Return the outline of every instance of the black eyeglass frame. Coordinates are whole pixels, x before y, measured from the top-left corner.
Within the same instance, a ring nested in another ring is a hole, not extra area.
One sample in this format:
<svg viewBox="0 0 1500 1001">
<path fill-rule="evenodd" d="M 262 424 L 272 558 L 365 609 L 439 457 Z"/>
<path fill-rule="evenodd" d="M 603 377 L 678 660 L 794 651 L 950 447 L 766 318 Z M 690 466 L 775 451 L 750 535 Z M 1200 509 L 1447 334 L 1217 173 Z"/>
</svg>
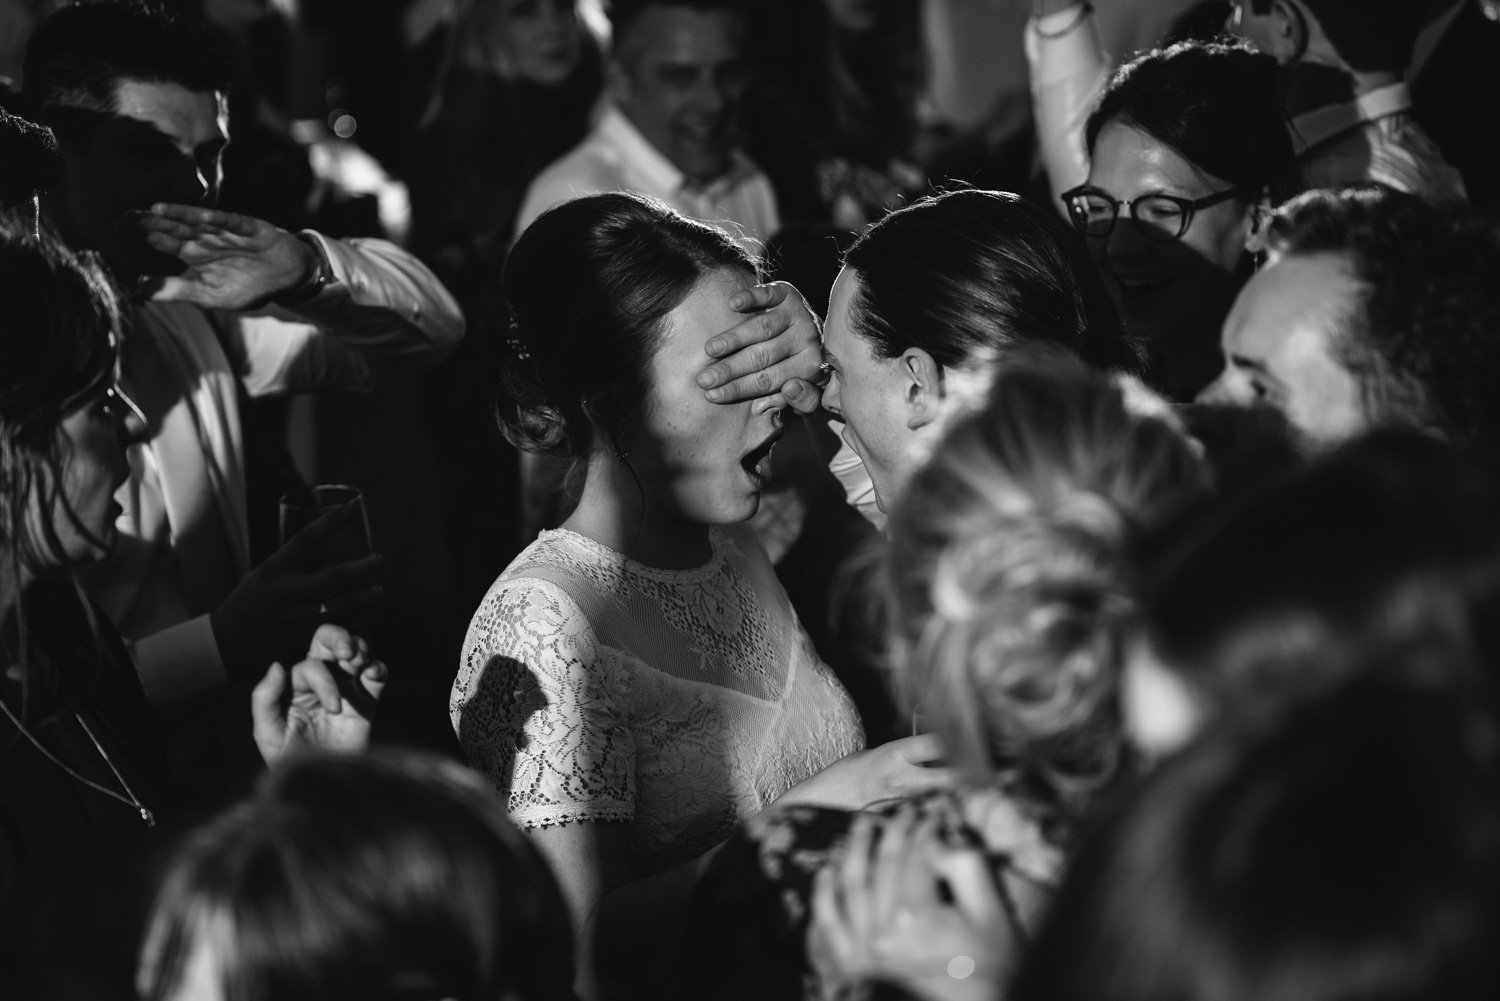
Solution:
<svg viewBox="0 0 1500 1001">
<path fill-rule="evenodd" d="M 1129 201 L 1122 201 L 1097 188 L 1084 184 L 1064 192 L 1059 196 L 1075 229 L 1086 236 L 1107 237 L 1113 232 L 1122 208 L 1128 209 L 1132 218 L 1143 237 L 1158 242 L 1171 242 L 1182 238 L 1190 227 L 1198 211 L 1252 193 L 1252 189 L 1243 186 L 1231 188 L 1196 199 L 1190 199 L 1163 193 L 1147 193 Z M 1182 212 L 1182 221 L 1175 235 L 1153 235 L 1162 231 L 1148 223 L 1144 223 L 1138 218 L 1137 207 L 1147 200 L 1165 200 L 1178 206 Z M 1073 200 L 1084 195 L 1096 196 L 1111 205 L 1113 214 L 1103 232 L 1092 232 L 1073 210 Z"/>
</svg>

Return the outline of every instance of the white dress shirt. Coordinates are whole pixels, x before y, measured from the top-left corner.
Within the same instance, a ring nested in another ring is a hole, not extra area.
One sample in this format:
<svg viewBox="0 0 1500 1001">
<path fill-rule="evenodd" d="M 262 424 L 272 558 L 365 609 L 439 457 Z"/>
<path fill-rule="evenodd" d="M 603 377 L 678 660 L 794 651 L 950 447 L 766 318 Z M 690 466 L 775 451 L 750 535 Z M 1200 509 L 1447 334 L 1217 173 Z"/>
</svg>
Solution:
<svg viewBox="0 0 1500 1001">
<path fill-rule="evenodd" d="M 1337 188 L 1368 181 L 1378 182 L 1435 203 L 1464 202 L 1467 195 L 1459 172 L 1445 161 L 1438 147 L 1411 117 L 1412 100 L 1406 83 L 1398 82 L 1361 94 L 1353 102 L 1320 107 L 1292 119 L 1293 134 L 1309 188 Z"/>
<path fill-rule="evenodd" d="M 736 149 L 730 171 L 708 184 L 695 184 L 650 143 L 616 105 L 606 104 L 599 120 L 581 144 L 542 171 L 531 183 L 517 215 L 516 236 L 546 209 L 574 197 L 610 191 L 630 191 L 655 196 L 685 215 L 723 228 L 753 247 L 774 235 L 780 225 L 776 199 L 769 180 L 749 158 Z"/>
<path fill-rule="evenodd" d="M 372 379 L 363 352 L 408 356 L 428 364 L 440 360 L 463 336 L 464 322 L 456 302 L 427 268 L 405 251 L 380 240 L 337 241 L 307 232 L 321 252 L 328 281 L 316 295 L 293 310 L 272 306 L 248 313 L 217 313 L 186 303 L 139 303 L 132 308 L 130 333 L 124 348 L 122 383 L 147 417 L 147 438 L 129 449 L 131 476 L 116 496 L 122 507 L 115 551 L 81 575 L 91 596 L 130 641 L 146 695 L 158 711 L 227 680 L 209 617 L 250 568 L 243 443 L 236 378 L 252 396 L 338 387 L 367 389 Z"/>
</svg>

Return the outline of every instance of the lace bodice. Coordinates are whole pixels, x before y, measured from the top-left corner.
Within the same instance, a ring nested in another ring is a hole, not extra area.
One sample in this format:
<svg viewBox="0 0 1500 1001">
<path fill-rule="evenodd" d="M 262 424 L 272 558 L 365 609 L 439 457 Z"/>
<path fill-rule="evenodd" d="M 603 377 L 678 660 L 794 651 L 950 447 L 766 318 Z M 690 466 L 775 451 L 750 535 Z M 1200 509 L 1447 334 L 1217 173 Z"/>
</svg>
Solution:
<svg viewBox="0 0 1500 1001">
<path fill-rule="evenodd" d="M 689 572 L 650 569 L 571 531 L 544 532 L 497 579 L 471 621 L 450 703 L 452 722 L 471 763 L 507 797 L 511 818 L 527 829 L 578 821 L 627 821 L 634 858 L 643 873 L 658 871 L 698 856 L 728 836 L 738 824 L 800 781 L 864 745 L 860 720 L 848 695 L 814 650 L 760 546 L 744 526 L 712 530 L 712 559 Z"/>
</svg>

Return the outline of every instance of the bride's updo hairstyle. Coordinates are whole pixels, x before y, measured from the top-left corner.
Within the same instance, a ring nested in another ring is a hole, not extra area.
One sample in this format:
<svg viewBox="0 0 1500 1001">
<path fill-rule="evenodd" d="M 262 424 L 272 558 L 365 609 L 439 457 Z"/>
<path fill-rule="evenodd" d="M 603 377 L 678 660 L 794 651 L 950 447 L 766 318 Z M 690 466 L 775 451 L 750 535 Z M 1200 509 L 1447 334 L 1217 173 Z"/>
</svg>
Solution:
<svg viewBox="0 0 1500 1001">
<path fill-rule="evenodd" d="M 1202 480 L 1201 464 L 1185 436 L 1163 415 L 1165 407 L 1134 383 L 1114 380 L 1057 351 L 1024 356 L 1001 368 L 986 405 L 958 419 L 894 507 L 882 573 L 893 657 L 904 696 L 932 722 L 954 764 L 976 783 L 994 784 L 1003 773 L 1017 777 L 1017 791 L 1042 806 L 1062 831 L 1117 770 L 1123 744 L 1115 695 L 1127 629 L 1135 616 L 1124 552 L 1136 529 L 1197 494 Z"/>
<path fill-rule="evenodd" d="M 606 443 L 615 451 L 625 451 L 619 420 L 629 408 L 647 398 L 649 363 L 660 343 L 662 321 L 707 276 L 729 268 L 759 277 L 756 263 L 725 232 L 685 217 L 656 200 L 630 193 L 606 193 L 569 200 L 543 213 L 523 232 L 511 252 L 503 274 L 503 289 L 511 314 L 498 406 L 499 423 L 507 441 L 521 450 L 554 457 L 587 458 L 599 428 L 615 440 Z"/>
</svg>

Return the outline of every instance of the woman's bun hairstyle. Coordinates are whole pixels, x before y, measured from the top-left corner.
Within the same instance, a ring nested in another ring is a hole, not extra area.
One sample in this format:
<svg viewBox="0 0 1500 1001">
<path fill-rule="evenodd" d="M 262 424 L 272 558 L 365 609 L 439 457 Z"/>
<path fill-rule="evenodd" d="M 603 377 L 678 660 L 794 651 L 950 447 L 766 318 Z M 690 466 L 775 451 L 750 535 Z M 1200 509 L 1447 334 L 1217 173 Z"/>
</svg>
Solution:
<svg viewBox="0 0 1500 1001">
<path fill-rule="evenodd" d="M 1186 438 L 1169 421 L 1141 411 L 1117 382 L 1059 351 L 1012 361 L 1001 371 L 987 405 L 957 422 L 929 461 L 916 473 L 893 512 L 885 579 L 894 650 L 903 656 L 907 702 L 924 704 L 955 764 L 977 781 L 993 781 L 997 770 L 1019 766 L 1023 781 L 1065 821 L 1077 813 L 1085 797 L 1114 777 L 1122 745 L 1115 699 L 1123 638 L 1135 612 L 1126 566 L 1126 548 L 1137 525 L 1194 495 L 1201 482 L 1201 467 Z"/>
<path fill-rule="evenodd" d="M 686 218 L 659 201 L 632 193 L 607 193 L 573 199 L 544 212 L 520 235 L 504 269 L 503 288 L 510 314 L 496 412 L 503 435 L 518 449 L 547 456 L 585 458 L 594 447 L 595 417 L 585 407 L 615 397 L 607 409 L 617 412 L 639 404 L 648 396 L 650 361 L 659 344 L 662 320 L 683 301 L 700 281 L 717 271 L 736 270 L 758 276 L 756 262 L 724 231 Z"/>
</svg>

